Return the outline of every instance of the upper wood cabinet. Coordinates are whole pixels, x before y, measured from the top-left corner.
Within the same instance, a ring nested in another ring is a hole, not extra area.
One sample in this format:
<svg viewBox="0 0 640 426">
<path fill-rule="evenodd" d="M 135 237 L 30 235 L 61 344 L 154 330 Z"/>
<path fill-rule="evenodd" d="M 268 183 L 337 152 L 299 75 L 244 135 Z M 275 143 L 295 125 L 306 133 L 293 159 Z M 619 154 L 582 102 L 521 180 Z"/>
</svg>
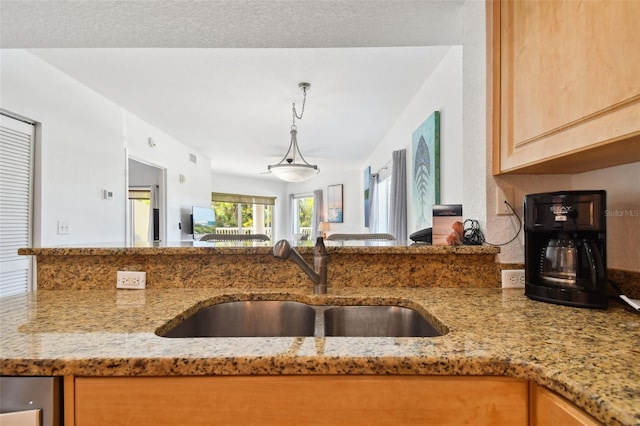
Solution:
<svg viewBox="0 0 640 426">
<path fill-rule="evenodd" d="M 493 143 L 493 173 L 573 173 L 640 161 L 640 30 L 640 1 L 572 1 L 505 0 L 487 2 L 489 113 L 489 126 Z"/>
</svg>

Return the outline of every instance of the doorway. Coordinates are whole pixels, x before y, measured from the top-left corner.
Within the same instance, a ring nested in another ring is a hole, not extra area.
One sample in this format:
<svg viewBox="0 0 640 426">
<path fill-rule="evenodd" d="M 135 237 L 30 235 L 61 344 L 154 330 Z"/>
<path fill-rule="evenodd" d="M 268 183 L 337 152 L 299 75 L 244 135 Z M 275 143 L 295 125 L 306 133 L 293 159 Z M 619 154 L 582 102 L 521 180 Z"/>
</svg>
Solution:
<svg viewBox="0 0 640 426">
<path fill-rule="evenodd" d="M 4 114 L 0 114 L 0 296 L 24 293 L 35 288 L 33 281 L 33 266 L 30 257 L 18 255 L 18 249 L 24 247 L 31 247 L 33 242 L 33 228 L 34 150 L 35 128 L 34 123 L 24 121 Z"/>
<path fill-rule="evenodd" d="M 126 207 L 126 241 L 130 244 L 151 244 L 166 240 L 166 169 L 129 157 L 128 162 L 128 201 Z"/>
</svg>

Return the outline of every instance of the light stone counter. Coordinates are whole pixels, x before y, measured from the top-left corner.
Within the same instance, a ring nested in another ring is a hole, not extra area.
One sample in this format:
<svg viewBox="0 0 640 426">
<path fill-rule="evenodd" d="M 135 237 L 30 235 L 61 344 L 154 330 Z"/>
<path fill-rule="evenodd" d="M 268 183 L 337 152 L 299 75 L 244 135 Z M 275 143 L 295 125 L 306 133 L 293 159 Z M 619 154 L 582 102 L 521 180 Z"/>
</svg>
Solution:
<svg viewBox="0 0 640 426">
<path fill-rule="evenodd" d="M 527 299 L 520 290 L 503 290 L 492 288 L 330 287 L 327 296 L 312 296 L 310 283 L 287 288 L 262 287 L 258 284 L 233 288 L 170 288 L 140 290 L 42 290 L 26 295 L 0 298 L 0 375 L 82 375 L 95 376 L 295 374 L 385 374 L 504 375 L 532 380 L 561 394 L 605 424 L 640 425 L 640 317 L 615 304 L 607 310 L 591 310 L 552 305 Z M 284 337 L 276 338 L 202 338 L 170 339 L 157 336 L 154 332 L 176 317 L 185 315 L 200 307 L 226 301 L 247 299 L 294 300 L 312 304 L 364 304 L 391 303 L 412 307 L 431 317 L 448 333 L 441 337 L 425 338 Z"/>
<path fill-rule="evenodd" d="M 227 243 L 183 242 L 145 247 L 110 245 L 74 247 L 28 248 L 20 249 L 18 254 L 35 256 L 37 261 L 38 288 L 54 290 L 63 289 L 108 289 L 114 286 L 117 271 L 145 271 L 147 288 L 190 288 L 251 286 L 259 280 L 262 287 L 304 286 L 309 280 L 292 261 L 277 259 L 273 256 L 271 243 Z M 333 287 L 427 287 L 500 287 L 500 270 L 494 260 L 499 248 L 486 246 L 464 246 L 456 247 L 404 244 L 384 242 L 363 242 L 346 245 L 327 242 L 328 280 Z M 310 242 L 297 244 L 297 250 L 312 264 L 313 247 Z"/>
</svg>

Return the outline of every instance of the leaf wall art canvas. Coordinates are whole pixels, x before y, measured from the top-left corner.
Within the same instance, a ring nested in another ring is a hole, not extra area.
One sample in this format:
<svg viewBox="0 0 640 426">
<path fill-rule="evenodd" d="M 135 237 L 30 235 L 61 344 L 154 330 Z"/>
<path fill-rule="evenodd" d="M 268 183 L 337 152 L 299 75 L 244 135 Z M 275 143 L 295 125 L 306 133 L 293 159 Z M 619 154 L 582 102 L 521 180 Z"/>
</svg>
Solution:
<svg viewBox="0 0 640 426">
<path fill-rule="evenodd" d="M 440 118 L 439 111 L 434 111 L 412 134 L 413 187 L 413 202 L 412 221 L 410 225 L 414 231 L 432 227 L 433 212 L 432 206 L 440 203 L 439 185 L 440 173 L 439 155 L 440 147 Z"/>
</svg>

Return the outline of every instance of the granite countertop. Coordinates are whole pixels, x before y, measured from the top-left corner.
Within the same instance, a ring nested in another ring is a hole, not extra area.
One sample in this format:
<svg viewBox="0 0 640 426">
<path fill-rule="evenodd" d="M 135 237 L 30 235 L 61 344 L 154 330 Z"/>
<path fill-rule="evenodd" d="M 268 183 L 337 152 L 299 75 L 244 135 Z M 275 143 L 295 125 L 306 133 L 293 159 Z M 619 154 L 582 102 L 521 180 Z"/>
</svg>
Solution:
<svg viewBox="0 0 640 426">
<path fill-rule="evenodd" d="M 40 290 L 31 294 L 0 298 L 0 375 L 100 375 L 104 376 L 278 374 L 406 374 L 503 375 L 532 380 L 561 394 L 605 424 L 640 424 L 640 364 L 640 317 L 615 303 L 607 310 L 592 310 L 553 305 L 530 300 L 519 290 L 467 288 L 330 288 L 327 296 L 313 296 L 309 287 L 301 289 L 217 288 L 124 290 Z M 314 304 L 362 304 L 391 303 L 412 307 L 433 318 L 438 326 L 448 331 L 444 336 L 430 338 L 292 337 L 248 338 L 199 338 L 173 339 L 160 337 L 153 333 L 172 320 L 207 305 L 228 301 L 249 299 L 293 300 Z"/>
<path fill-rule="evenodd" d="M 52 247 L 39 247 L 19 248 L 18 255 L 37 255 L 58 256 L 79 255 L 94 256 L 117 255 L 124 256 L 147 255 L 177 255 L 200 254 L 271 254 L 273 249 L 273 241 L 260 242 L 242 241 L 231 242 L 184 241 L 174 242 L 122 244 L 118 243 L 100 243 L 76 245 L 63 245 Z M 409 254 L 496 254 L 500 251 L 498 247 L 486 245 L 446 246 L 436 246 L 420 243 L 405 243 L 394 241 L 352 241 L 344 242 L 324 241 L 328 253 Z M 310 241 L 289 242 L 302 254 L 313 253 L 314 242 Z"/>
</svg>

